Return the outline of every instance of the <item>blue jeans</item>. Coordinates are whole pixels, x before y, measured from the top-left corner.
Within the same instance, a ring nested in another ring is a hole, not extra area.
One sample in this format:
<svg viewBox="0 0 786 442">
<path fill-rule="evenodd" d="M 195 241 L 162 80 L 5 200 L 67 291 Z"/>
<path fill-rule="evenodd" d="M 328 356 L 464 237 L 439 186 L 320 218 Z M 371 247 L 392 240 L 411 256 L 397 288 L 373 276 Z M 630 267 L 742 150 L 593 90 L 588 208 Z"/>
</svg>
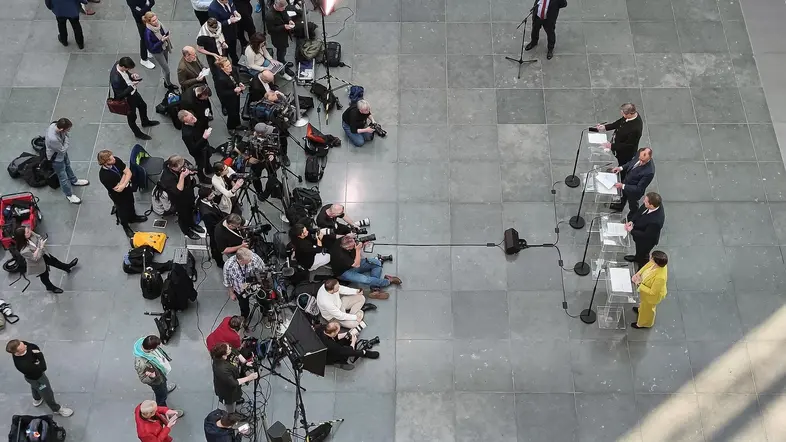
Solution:
<svg viewBox="0 0 786 442">
<path fill-rule="evenodd" d="M 339 279 L 359 284 L 368 285 L 372 287 L 386 287 L 390 285 L 390 281 L 382 277 L 382 262 L 376 258 L 369 259 L 363 257 L 358 268 L 351 268 L 340 275 Z"/>
<path fill-rule="evenodd" d="M 363 146 L 367 141 L 372 141 L 374 133 L 352 133 L 350 127 L 346 122 L 342 122 L 342 127 L 345 133 L 349 140 L 354 146 L 359 147 Z"/>
<path fill-rule="evenodd" d="M 70 160 L 67 153 L 58 154 L 52 164 L 55 172 L 58 177 L 61 189 L 68 198 L 72 195 L 72 184 L 76 184 L 77 179 L 71 167 Z M 61 156 L 62 155 L 62 160 L 60 160 Z"/>
<path fill-rule="evenodd" d="M 155 396 L 155 400 L 158 406 L 166 406 L 166 400 L 168 396 L 168 386 L 166 380 L 162 383 L 157 385 L 150 385 L 153 391 Z"/>
</svg>

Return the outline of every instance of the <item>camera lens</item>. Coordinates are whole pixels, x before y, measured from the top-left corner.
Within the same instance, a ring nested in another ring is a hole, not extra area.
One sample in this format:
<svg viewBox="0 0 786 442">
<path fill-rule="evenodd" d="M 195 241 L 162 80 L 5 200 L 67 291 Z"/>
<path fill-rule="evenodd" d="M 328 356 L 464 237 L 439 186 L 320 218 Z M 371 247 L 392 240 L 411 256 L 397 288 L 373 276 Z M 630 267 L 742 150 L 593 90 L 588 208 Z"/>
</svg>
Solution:
<svg viewBox="0 0 786 442">
<path fill-rule="evenodd" d="M 357 237 L 357 241 L 362 242 L 376 241 L 376 237 L 375 234 L 370 234 L 366 235 L 360 236 Z"/>
</svg>

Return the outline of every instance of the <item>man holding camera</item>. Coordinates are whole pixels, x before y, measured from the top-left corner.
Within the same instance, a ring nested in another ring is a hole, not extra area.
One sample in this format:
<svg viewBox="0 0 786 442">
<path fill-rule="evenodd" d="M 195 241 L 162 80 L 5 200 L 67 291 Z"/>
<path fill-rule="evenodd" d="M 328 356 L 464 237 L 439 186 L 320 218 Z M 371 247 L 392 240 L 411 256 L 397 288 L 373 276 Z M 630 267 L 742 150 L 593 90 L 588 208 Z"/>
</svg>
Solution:
<svg viewBox="0 0 786 442">
<path fill-rule="evenodd" d="M 243 218 L 239 215 L 234 213 L 229 215 L 216 227 L 214 232 L 217 248 L 227 257 L 234 255 L 240 248 L 248 248 L 248 244 L 240 232 L 240 230 L 243 225 Z"/>
<path fill-rule="evenodd" d="M 214 202 L 215 194 L 211 188 L 201 187 L 198 191 L 198 210 L 201 219 L 204 224 L 209 236 L 209 244 L 211 255 L 216 262 L 218 267 L 222 269 L 224 262 L 224 256 L 221 249 L 219 249 L 216 242 L 215 233 L 216 229 L 225 217 L 218 204 Z"/>
<path fill-rule="evenodd" d="M 242 402 L 242 385 L 257 379 L 260 375 L 255 371 L 243 377 L 245 367 L 249 367 L 253 364 L 246 360 L 239 354 L 227 343 L 217 343 L 210 351 L 213 362 L 212 366 L 214 387 L 214 391 L 218 398 L 220 403 L 224 404 L 225 411 L 230 414 L 235 412 L 236 404 Z"/>
<path fill-rule="evenodd" d="M 204 128 L 197 124 L 198 120 L 196 116 L 187 110 L 180 110 L 178 113 L 178 119 L 182 122 L 181 137 L 189 152 L 194 159 L 197 169 L 197 174 L 200 181 L 204 183 L 211 183 L 210 179 L 207 175 L 211 173 L 210 168 L 210 159 L 212 148 L 208 141 L 213 129 L 209 127 Z"/>
<path fill-rule="evenodd" d="M 238 249 L 234 256 L 230 257 L 226 262 L 223 268 L 223 284 L 227 289 L 227 293 L 230 299 L 238 302 L 243 322 L 247 328 L 250 312 L 250 299 L 251 293 L 249 293 L 250 284 L 258 282 L 257 274 L 265 270 L 265 265 L 262 259 L 248 248 L 243 247 Z"/>
<path fill-rule="evenodd" d="M 332 229 L 336 235 L 345 235 L 353 232 L 362 227 L 370 226 L 368 218 L 362 219 L 355 222 L 346 214 L 344 206 L 339 204 L 328 204 L 321 208 L 316 217 L 316 223 L 318 227 L 323 228 Z M 344 222 L 338 222 L 339 219 Z"/>
<path fill-rule="evenodd" d="M 359 147 L 363 146 L 367 142 L 373 140 L 375 133 L 379 133 L 380 136 L 384 136 L 380 126 L 376 122 L 371 114 L 371 108 L 369 103 L 365 100 L 359 100 L 348 107 L 342 115 L 342 127 L 347 137 L 354 146 Z"/>
<path fill-rule="evenodd" d="M 317 293 L 317 303 L 321 316 L 327 321 L 338 321 L 342 327 L 353 329 L 358 328 L 357 333 L 365 327 L 363 320 L 365 310 L 373 309 L 373 304 L 366 304 L 362 289 L 356 289 L 340 285 L 336 279 L 328 279 L 319 289 Z"/>
<path fill-rule="evenodd" d="M 194 190 L 197 186 L 194 176 L 196 172 L 186 166 L 185 159 L 178 155 L 172 155 L 165 162 L 165 166 L 158 184 L 166 191 L 169 198 L 178 215 L 178 223 L 184 235 L 193 240 L 200 240 L 199 234 L 205 233 L 205 230 L 194 222 L 195 203 L 196 201 Z"/>
<path fill-rule="evenodd" d="M 290 237 L 291 243 L 294 249 L 295 258 L 300 266 L 311 271 L 330 263 L 330 255 L 325 252 L 325 248 L 323 244 L 323 239 L 330 241 L 335 241 L 335 235 L 325 235 L 321 229 L 312 235 L 304 224 L 296 223 L 290 230 Z"/>
<path fill-rule="evenodd" d="M 378 258 L 366 258 L 362 256 L 363 243 L 357 241 L 352 235 L 348 235 L 335 242 L 330 251 L 331 259 L 331 266 L 336 277 L 341 280 L 370 286 L 372 290 L 368 297 L 374 299 L 386 299 L 390 296 L 381 289 L 392 284 L 398 285 L 402 284 L 402 280 L 396 276 L 386 275 L 382 276 L 382 260 Z"/>
<path fill-rule="evenodd" d="M 356 350 L 357 336 L 355 333 L 349 337 L 339 338 L 340 326 L 338 322 L 330 321 L 318 334 L 320 339 L 327 348 L 326 357 L 326 363 L 345 370 L 350 370 L 354 369 L 354 365 L 350 364 L 348 359 L 352 357 L 356 358 L 361 357 L 371 359 L 379 359 L 379 352 L 370 350 Z"/>
</svg>

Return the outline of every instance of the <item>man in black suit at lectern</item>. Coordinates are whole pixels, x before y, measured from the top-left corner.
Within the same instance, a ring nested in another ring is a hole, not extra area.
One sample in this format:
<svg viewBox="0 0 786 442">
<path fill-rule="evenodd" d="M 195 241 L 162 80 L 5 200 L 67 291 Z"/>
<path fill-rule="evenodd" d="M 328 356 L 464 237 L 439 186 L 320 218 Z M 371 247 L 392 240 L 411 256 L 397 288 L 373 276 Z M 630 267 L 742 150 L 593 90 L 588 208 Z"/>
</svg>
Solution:
<svg viewBox="0 0 786 442">
<path fill-rule="evenodd" d="M 538 43 L 540 30 L 543 28 L 547 35 L 548 44 L 547 49 L 547 59 L 552 59 L 556 40 L 556 23 L 560 9 L 567 6 L 567 0 L 536 0 L 532 10 L 532 17 L 533 21 L 531 37 L 531 41 L 526 45 L 525 50 L 529 51 L 535 47 Z"/>
<path fill-rule="evenodd" d="M 625 176 L 621 183 L 616 183 L 615 187 L 621 190 L 622 196 L 619 203 L 610 205 L 610 209 L 618 212 L 622 210 L 627 201 L 631 213 L 635 213 L 639 206 L 638 202 L 644 195 L 648 186 L 654 178 L 655 172 L 655 168 L 652 159 L 652 148 L 646 147 L 639 150 L 639 154 L 637 158 L 633 158 L 623 166 L 612 169 L 613 173 L 624 172 Z"/>
<path fill-rule="evenodd" d="M 644 198 L 644 205 L 635 212 L 629 213 L 627 217 L 628 221 L 625 227 L 632 237 L 635 244 L 635 255 L 627 255 L 623 258 L 629 262 L 633 262 L 637 263 L 639 267 L 644 266 L 649 260 L 651 250 L 658 244 L 660 236 L 665 220 L 665 214 L 661 196 L 655 192 L 648 192 Z"/>
<path fill-rule="evenodd" d="M 622 117 L 611 123 L 603 125 L 599 124 L 594 128 L 590 128 L 590 131 L 604 132 L 613 130 L 614 132 L 609 142 L 603 144 L 604 148 L 609 149 L 618 160 L 618 165 L 622 166 L 629 162 L 636 154 L 643 130 L 643 121 L 641 117 L 638 113 L 635 105 L 631 103 L 624 103 L 620 108 Z"/>
</svg>

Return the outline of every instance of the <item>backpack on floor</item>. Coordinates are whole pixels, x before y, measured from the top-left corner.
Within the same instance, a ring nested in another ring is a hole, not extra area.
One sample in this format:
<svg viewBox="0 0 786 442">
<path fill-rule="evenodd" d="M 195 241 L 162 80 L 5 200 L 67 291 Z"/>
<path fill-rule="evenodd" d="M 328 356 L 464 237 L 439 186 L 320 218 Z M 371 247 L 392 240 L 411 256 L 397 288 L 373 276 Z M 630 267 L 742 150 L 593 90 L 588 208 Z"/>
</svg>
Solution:
<svg viewBox="0 0 786 442">
<path fill-rule="evenodd" d="M 165 281 L 161 296 L 161 300 L 164 311 L 172 310 L 181 311 L 186 310 L 190 301 L 195 301 L 197 297 L 197 293 L 194 287 L 193 281 L 189 276 L 185 265 L 179 264 L 173 264 L 172 269 L 169 273 Z"/>
<path fill-rule="evenodd" d="M 179 130 L 182 128 L 182 124 L 177 116 L 180 109 L 180 101 L 181 97 L 179 93 L 179 88 L 172 86 L 164 95 L 161 102 L 155 106 L 155 111 L 160 114 L 169 116 L 175 129 Z"/>
<path fill-rule="evenodd" d="M 350 106 L 356 103 L 360 100 L 364 98 L 364 88 L 358 85 L 354 85 L 350 87 L 348 97 L 350 104 Z"/>
<path fill-rule="evenodd" d="M 34 151 L 38 154 L 44 155 L 43 152 L 45 152 L 45 138 L 42 136 L 38 136 L 32 139 L 31 140 L 31 146 Z"/>
<path fill-rule="evenodd" d="M 286 216 L 289 221 L 290 226 L 294 226 L 294 225 L 299 223 L 304 225 L 307 227 L 311 227 L 313 224 L 313 215 L 309 214 L 308 208 L 299 202 L 292 202 L 287 208 L 286 212 Z"/>
<path fill-rule="evenodd" d="M 314 183 L 318 183 L 323 177 L 326 164 L 323 164 L 319 157 L 310 155 L 308 155 L 306 159 L 305 166 L 304 177 L 307 182 Z"/>
<path fill-rule="evenodd" d="M 155 299 L 162 295 L 164 281 L 161 273 L 151 267 L 147 267 L 140 277 L 140 286 L 143 298 L 148 299 Z"/>
<path fill-rule="evenodd" d="M 11 161 L 7 167 L 7 170 L 10 176 L 15 179 L 21 177 L 23 172 L 25 168 L 32 164 L 39 156 L 26 152 L 22 152 L 18 157 Z"/>
<path fill-rule="evenodd" d="M 162 253 L 166 244 L 167 236 L 166 234 L 157 232 L 136 232 L 132 239 L 132 247 L 137 248 L 144 246 L 148 246 L 157 252 Z"/>
<path fill-rule="evenodd" d="M 155 317 L 154 321 L 158 331 L 159 337 L 164 345 L 173 337 L 173 336 L 179 325 L 179 321 L 177 314 L 174 310 L 165 310 L 161 316 Z"/>
<path fill-rule="evenodd" d="M 327 43 L 325 50 L 325 63 L 328 67 L 332 67 L 334 68 L 339 67 L 343 64 L 341 61 L 341 47 L 340 43 L 333 41 Z"/>
<path fill-rule="evenodd" d="M 59 188 L 59 181 L 49 160 L 41 156 L 36 156 L 35 159 L 31 160 L 21 172 L 21 177 L 30 187 L 37 188 L 43 187 L 47 185 L 51 187 L 56 184 L 55 188 Z"/>
<path fill-rule="evenodd" d="M 314 60 L 321 61 L 325 47 L 325 46 L 322 40 L 317 38 L 309 40 L 300 40 L 298 43 L 299 48 L 296 52 L 297 58 L 296 56 L 297 61 Z"/>
<path fill-rule="evenodd" d="M 312 215 L 316 215 L 323 204 L 318 187 L 315 186 L 311 188 L 296 188 L 292 190 L 292 200 L 303 204 Z"/>
</svg>

